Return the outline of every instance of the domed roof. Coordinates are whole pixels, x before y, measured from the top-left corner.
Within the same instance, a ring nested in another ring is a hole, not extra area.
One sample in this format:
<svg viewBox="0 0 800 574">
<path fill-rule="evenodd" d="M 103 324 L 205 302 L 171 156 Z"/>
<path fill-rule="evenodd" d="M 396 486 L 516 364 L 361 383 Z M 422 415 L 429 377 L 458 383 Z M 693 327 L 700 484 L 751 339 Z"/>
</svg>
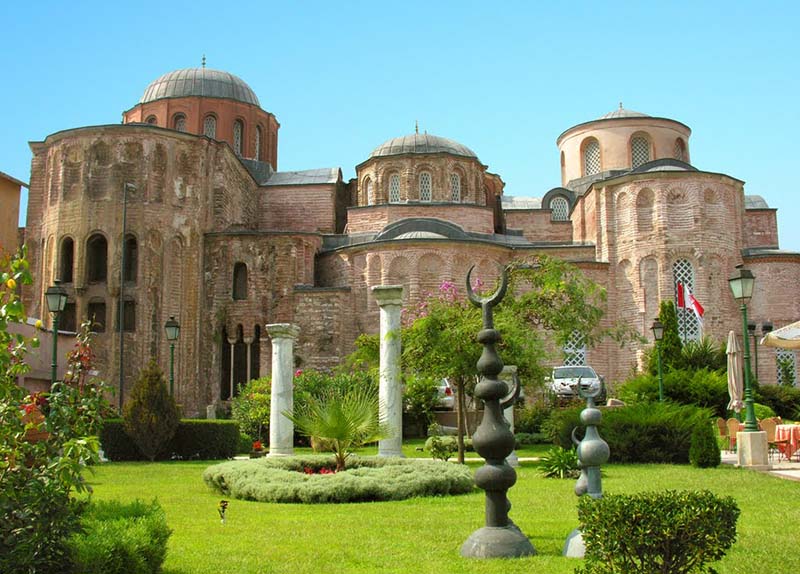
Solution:
<svg viewBox="0 0 800 574">
<path fill-rule="evenodd" d="M 476 154 L 464 145 L 449 139 L 432 135 L 416 133 L 391 139 L 376 147 L 369 157 L 378 157 L 398 155 L 411 153 L 420 154 L 438 153 L 442 152 L 460 156 L 477 158 Z"/>
<path fill-rule="evenodd" d="M 259 100 L 251 88 L 241 79 L 227 72 L 202 67 L 176 70 L 163 75 L 151 83 L 146 89 L 138 103 L 142 104 L 165 98 L 175 98 L 196 96 L 216 98 L 225 98 L 260 106 Z"/>
<path fill-rule="evenodd" d="M 647 114 L 626 109 L 622 107 L 620 103 L 620 107 L 598 118 L 599 120 L 608 119 L 640 118 L 643 117 L 652 117 Z"/>
</svg>

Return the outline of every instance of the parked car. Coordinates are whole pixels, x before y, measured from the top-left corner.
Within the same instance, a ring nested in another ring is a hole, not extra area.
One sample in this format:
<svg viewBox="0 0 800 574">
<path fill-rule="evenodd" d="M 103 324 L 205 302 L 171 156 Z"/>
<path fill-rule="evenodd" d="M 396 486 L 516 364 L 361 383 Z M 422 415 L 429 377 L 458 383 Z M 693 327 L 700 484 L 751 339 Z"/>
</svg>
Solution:
<svg viewBox="0 0 800 574">
<path fill-rule="evenodd" d="M 450 384 L 447 378 L 442 378 L 439 382 L 437 387 L 438 393 L 438 397 L 437 408 L 447 410 L 453 410 L 455 407 L 455 390 L 454 386 Z"/>
<path fill-rule="evenodd" d="M 578 385 L 585 394 L 594 394 L 597 405 L 606 401 L 606 390 L 603 377 L 598 375 L 592 367 L 586 366 L 558 366 L 553 368 L 552 374 L 548 384 L 549 388 L 558 399 L 579 398 Z"/>
</svg>

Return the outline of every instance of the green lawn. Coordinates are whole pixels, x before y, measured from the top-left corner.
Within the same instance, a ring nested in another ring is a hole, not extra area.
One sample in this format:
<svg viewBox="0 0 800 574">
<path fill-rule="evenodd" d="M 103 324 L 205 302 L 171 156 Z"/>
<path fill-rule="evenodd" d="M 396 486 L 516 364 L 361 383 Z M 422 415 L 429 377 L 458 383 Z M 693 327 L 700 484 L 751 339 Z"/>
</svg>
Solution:
<svg viewBox="0 0 800 574">
<path fill-rule="evenodd" d="M 511 488 L 512 518 L 531 539 L 539 555 L 525 559 L 484 561 L 461 559 L 458 548 L 472 531 L 482 526 L 484 502 L 483 492 L 457 497 L 414 499 L 398 502 L 322 505 L 269 504 L 231 500 L 225 526 L 221 525 L 216 510 L 220 496 L 207 488 L 200 477 L 209 462 L 168 462 L 160 463 L 110 463 L 99 466 L 90 480 L 97 499 L 158 499 L 165 510 L 172 533 L 165 569 L 166 574 L 223 573 L 405 573 L 572 573 L 579 561 L 560 557 L 564 537 L 576 526 L 576 498 L 572 491 L 574 480 L 541 479 L 533 464 L 523 464 L 516 487 Z M 688 466 L 652 465 L 608 465 L 604 471 L 604 490 L 610 494 L 655 489 L 706 489 L 734 496 L 743 512 L 738 524 L 738 541 L 718 567 L 719 574 L 800 572 L 800 553 L 797 548 L 800 531 L 800 483 L 729 467 L 702 471 Z"/>
</svg>

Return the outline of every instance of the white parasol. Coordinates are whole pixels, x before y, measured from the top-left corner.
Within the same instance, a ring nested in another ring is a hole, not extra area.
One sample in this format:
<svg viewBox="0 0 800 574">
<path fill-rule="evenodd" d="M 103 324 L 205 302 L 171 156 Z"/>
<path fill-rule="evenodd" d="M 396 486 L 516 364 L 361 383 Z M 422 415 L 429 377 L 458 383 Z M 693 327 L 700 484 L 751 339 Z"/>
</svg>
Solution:
<svg viewBox="0 0 800 574">
<path fill-rule="evenodd" d="M 727 356 L 727 377 L 729 394 L 731 398 L 727 408 L 738 413 L 742 410 L 743 404 L 742 400 L 743 394 L 742 364 L 740 348 L 733 330 L 729 332 L 726 352 Z"/>
<path fill-rule="evenodd" d="M 769 333 L 762 338 L 760 344 L 765 346 L 788 349 L 800 349 L 800 320 L 778 329 Z"/>
</svg>

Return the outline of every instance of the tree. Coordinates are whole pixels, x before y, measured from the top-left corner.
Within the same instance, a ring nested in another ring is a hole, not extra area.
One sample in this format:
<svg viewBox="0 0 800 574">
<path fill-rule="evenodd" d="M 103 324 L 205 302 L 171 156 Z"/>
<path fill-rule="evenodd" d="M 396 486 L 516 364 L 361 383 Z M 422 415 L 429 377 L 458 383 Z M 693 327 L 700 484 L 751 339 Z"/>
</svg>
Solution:
<svg viewBox="0 0 800 574">
<path fill-rule="evenodd" d="M 261 441 L 262 437 L 269 425 L 270 419 L 271 397 L 271 377 L 262 377 L 248 382 L 231 402 L 231 417 L 239 423 L 240 429 L 254 441 Z"/>
<path fill-rule="evenodd" d="M 665 300 L 660 303 L 660 309 L 658 319 L 664 327 L 663 336 L 660 342 L 660 353 L 662 368 L 665 371 L 673 369 L 680 369 L 683 363 L 682 350 L 683 346 L 679 334 L 676 310 L 673 301 L 669 300 Z M 658 372 L 657 353 L 653 352 L 649 354 L 648 363 L 648 371 L 651 375 L 656 376 Z"/>
<path fill-rule="evenodd" d="M 179 413 L 173 397 L 169 395 L 163 373 L 152 359 L 148 366 L 142 370 L 132 390 L 131 395 L 123 410 L 124 427 L 126 432 L 134 441 L 144 456 L 152 461 L 158 456 L 164 447 L 173 437 L 179 423 Z"/>
</svg>

